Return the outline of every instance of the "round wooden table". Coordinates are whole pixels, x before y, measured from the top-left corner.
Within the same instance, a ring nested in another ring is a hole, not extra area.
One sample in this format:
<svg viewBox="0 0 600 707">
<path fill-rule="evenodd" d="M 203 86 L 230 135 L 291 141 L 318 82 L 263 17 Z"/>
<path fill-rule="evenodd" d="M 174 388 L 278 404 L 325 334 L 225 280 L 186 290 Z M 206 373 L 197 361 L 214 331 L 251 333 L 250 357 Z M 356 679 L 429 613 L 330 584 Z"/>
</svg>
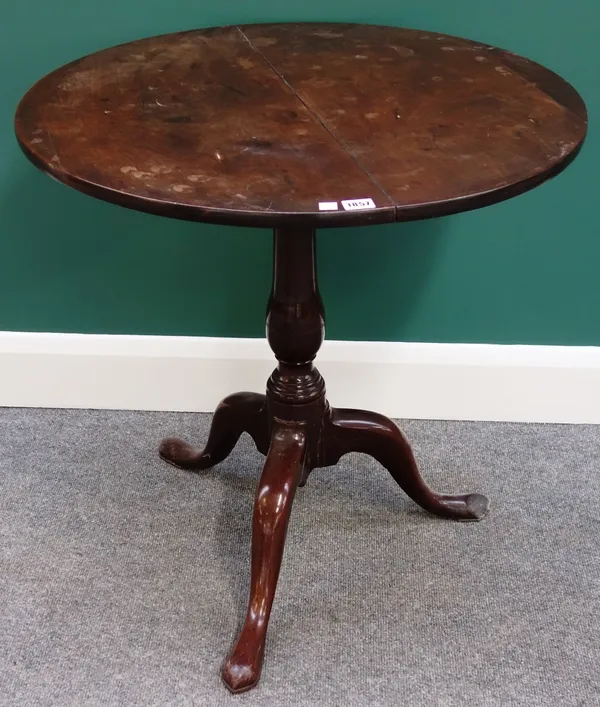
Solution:
<svg viewBox="0 0 600 707">
<path fill-rule="evenodd" d="M 314 468 L 333 465 L 347 452 L 366 452 L 380 462 L 414 501 L 434 514 L 461 521 L 479 520 L 487 510 L 487 499 L 479 494 L 445 495 L 432 490 L 421 477 L 407 441 L 393 422 L 377 413 L 329 408 L 323 379 L 313 364 L 324 335 L 324 313 L 315 270 L 315 229 L 422 219 L 480 207 L 517 195 L 560 173 L 576 156 L 586 135 L 586 108 L 578 93 L 557 75 L 535 63 L 491 46 L 435 33 L 388 27 L 345 24 L 269 24 L 206 29 L 146 39 L 98 52 L 58 69 L 37 83 L 22 100 L 16 113 L 16 133 L 22 149 L 34 164 L 57 179 L 92 196 L 135 209 L 180 219 L 274 228 L 274 274 L 267 319 L 267 338 L 279 364 L 267 384 L 267 394 L 239 393 L 225 398 L 216 410 L 206 447 L 200 451 L 177 439 L 163 440 L 159 454 L 172 465 L 191 470 L 205 469 L 226 459 L 243 431 L 250 434 L 266 460 L 257 491 L 253 522 L 251 587 L 247 619 L 221 673 L 231 691 L 249 690 L 260 678 L 266 633 L 294 494 Z"/>
</svg>

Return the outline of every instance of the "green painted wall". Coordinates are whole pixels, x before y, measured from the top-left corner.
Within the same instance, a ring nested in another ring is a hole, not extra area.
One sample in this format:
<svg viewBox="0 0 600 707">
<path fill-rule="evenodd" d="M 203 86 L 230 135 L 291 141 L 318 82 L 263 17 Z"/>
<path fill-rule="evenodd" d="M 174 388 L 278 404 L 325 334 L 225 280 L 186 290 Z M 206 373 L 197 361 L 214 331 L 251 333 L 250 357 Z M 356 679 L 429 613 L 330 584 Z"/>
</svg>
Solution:
<svg viewBox="0 0 600 707">
<path fill-rule="evenodd" d="M 3 72 L 0 107 L 0 330 L 247 336 L 261 336 L 270 275 L 270 232 L 173 222 L 97 202 L 48 179 L 32 167 L 19 152 L 12 134 L 12 116 L 18 99 L 35 80 L 59 65 L 100 48 L 145 36 L 196 27 L 242 22 L 307 20 L 350 21 L 403 25 L 456 34 L 498 45 L 544 63 L 574 83 L 587 101 L 591 116 L 589 138 L 579 159 L 561 177 L 522 197 L 480 211 L 422 223 L 321 232 L 319 258 L 321 286 L 328 315 L 328 338 L 349 339 L 600 345 L 600 214 L 598 117 L 599 112 L 600 6 L 597 0 L 504 0 L 493 4 L 479 0 L 368 0 L 243 1 L 161 0 L 0 0 L 0 66 Z"/>
</svg>

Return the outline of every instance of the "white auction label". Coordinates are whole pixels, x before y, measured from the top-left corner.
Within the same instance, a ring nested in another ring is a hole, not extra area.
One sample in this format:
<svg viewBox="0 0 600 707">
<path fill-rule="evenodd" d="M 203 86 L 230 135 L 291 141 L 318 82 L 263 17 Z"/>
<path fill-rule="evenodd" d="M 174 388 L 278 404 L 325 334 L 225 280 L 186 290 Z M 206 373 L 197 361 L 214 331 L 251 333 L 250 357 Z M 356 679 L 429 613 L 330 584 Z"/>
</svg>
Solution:
<svg viewBox="0 0 600 707">
<path fill-rule="evenodd" d="M 345 210 L 351 210 L 370 209 L 377 208 L 372 198 L 362 198 L 364 199 L 342 200 L 342 205 Z"/>
<path fill-rule="evenodd" d="M 329 211 L 338 210 L 338 203 L 336 202 L 319 202 L 319 210 L 322 211 Z"/>
</svg>

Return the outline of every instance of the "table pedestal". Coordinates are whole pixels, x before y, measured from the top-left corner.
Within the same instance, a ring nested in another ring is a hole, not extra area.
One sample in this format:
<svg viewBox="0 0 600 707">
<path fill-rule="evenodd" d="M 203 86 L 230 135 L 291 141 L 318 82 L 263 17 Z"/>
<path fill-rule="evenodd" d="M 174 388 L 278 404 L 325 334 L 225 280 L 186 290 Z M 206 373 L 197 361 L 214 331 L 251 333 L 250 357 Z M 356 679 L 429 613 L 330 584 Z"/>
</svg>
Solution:
<svg viewBox="0 0 600 707">
<path fill-rule="evenodd" d="M 312 363 L 324 338 L 324 309 L 317 285 L 314 229 L 291 227 L 274 231 L 274 275 L 267 316 L 267 338 L 279 364 L 267 383 L 267 394 L 239 393 L 224 398 L 215 412 L 206 446 L 201 451 L 178 439 L 166 439 L 161 443 L 160 456 L 169 463 L 187 470 L 206 469 L 224 460 L 232 451 L 242 432 L 250 433 L 260 452 L 267 456 L 257 490 L 253 519 L 251 584 L 247 617 L 237 641 L 222 670 L 223 681 L 232 692 L 241 692 L 254 686 L 260 677 L 267 628 L 280 568 L 289 517 L 296 489 L 304 485 L 312 469 L 334 465 L 346 452 L 368 453 L 387 469 L 401 488 L 419 505 L 436 515 L 462 521 L 477 521 L 485 515 L 489 501 L 481 494 L 445 495 L 432 490 L 421 477 L 409 444 L 393 421 L 377 413 L 346 409 L 331 409 L 326 399 L 324 380 Z"/>
</svg>

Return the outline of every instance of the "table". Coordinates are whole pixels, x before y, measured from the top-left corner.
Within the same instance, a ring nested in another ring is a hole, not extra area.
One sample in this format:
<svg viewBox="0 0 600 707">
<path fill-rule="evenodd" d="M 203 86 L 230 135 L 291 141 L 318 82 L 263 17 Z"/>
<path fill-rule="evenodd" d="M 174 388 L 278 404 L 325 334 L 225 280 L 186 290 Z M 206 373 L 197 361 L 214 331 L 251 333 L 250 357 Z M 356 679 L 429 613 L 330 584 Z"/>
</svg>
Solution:
<svg viewBox="0 0 600 707">
<path fill-rule="evenodd" d="M 48 74 L 23 97 L 16 114 L 16 136 L 28 159 L 51 176 L 89 195 L 131 208 L 177 219 L 274 228 L 274 273 L 267 318 L 267 338 L 279 364 L 267 383 L 266 395 L 245 392 L 226 397 L 217 408 L 206 445 L 201 451 L 178 439 L 165 439 L 160 447 L 161 458 L 182 469 L 201 470 L 225 460 L 243 432 L 249 433 L 266 459 L 258 487 L 253 518 L 250 600 L 246 620 L 221 673 L 225 683 L 234 693 L 248 689 L 259 681 L 267 630 L 293 498 L 314 468 L 333 465 L 347 452 L 364 452 L 377 459 L 415 502 L 435 515 L 462 521 L 478 521 L 487 512 L 488 500 L 478 493 L 447 495 L 432 490 L 421 477 L 408 442 L 393 421 L 373 412 L 330 408 L 325 395 L 325 383 L 313 363 L 324 336 L 324 310 L 316 279 L 315 228 L 377 224 L 438 216 L 480 207 L 517 195 L 558 174 L 577 156 L 587 128 L 586 107 L 577 92 L 556 74 L 531 61 L 488 45 L 426 31 L 348 24 L 266 24 L 205 29 L 145 39 L 95 53 Z"/>
</svg>

